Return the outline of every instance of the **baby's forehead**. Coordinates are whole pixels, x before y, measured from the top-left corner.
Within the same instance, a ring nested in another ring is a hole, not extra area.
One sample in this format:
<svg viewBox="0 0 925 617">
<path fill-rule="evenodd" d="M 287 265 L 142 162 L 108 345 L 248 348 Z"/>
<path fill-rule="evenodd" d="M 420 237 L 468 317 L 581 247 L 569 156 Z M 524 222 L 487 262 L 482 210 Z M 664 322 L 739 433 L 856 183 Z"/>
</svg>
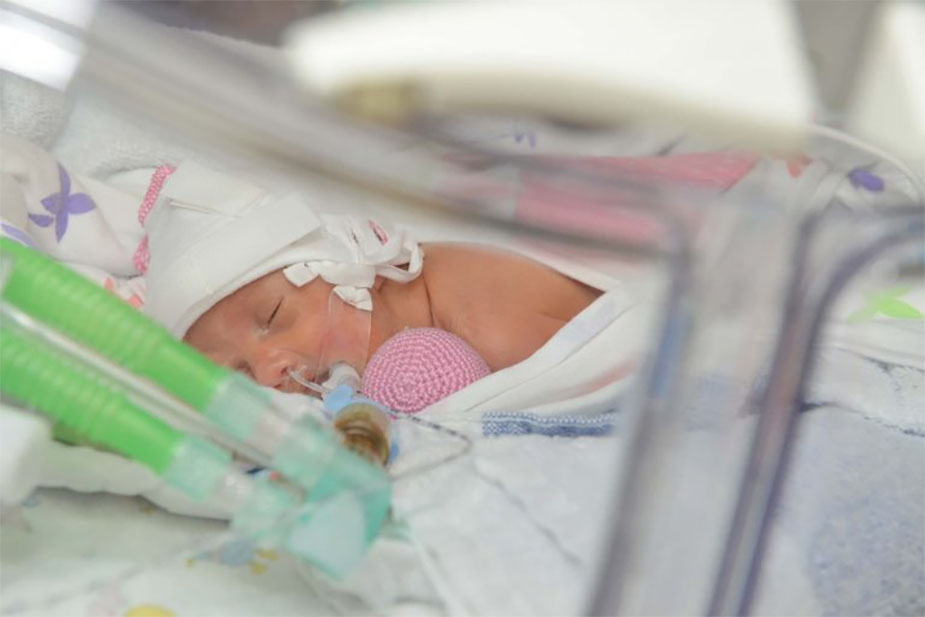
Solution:
<svg viewBox="0 0 925 617">
<path fill-rule="evenodd" d="M 213 340 L 220 334 L 231 334 L 236 325 L 244 325 L 260 309 L 261 303 L 272 296 L 276 283 L 275 279 L 276 271 L 252 281 L 220 300 L 201 315 L 192 325 L 187 332 L 184 338 L 193 343 L 202 339 Z"/>
<path fill-rule="evenodd" d="M 266 298 L 268 294 L 274 291 L 285 291 L 290 284 L 282 274 L 282 270 L 276 270 L 244 285 L 234 292 L 220 300 L 210 310 L 225 307 L 229 309 L 246 309 Z"/>
</svg>

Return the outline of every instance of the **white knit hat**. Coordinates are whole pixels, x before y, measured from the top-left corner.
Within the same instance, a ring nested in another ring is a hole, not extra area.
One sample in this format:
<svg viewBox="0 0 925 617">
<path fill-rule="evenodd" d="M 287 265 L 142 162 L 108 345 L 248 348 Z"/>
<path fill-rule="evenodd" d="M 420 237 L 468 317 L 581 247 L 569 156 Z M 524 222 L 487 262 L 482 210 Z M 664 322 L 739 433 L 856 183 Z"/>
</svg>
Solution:
<svg viewBox="0 0 925 617">
<path fill-rule="evenodd" d="M 276 195 L 248 182 L 186 161 L 166 180 L 157 203 L 145 222 L 150 260 L 147 271 L 147 300 L 144 311 L 180 338 L 203 313 L 234 291 L 264 275 L 281 268 L 289 281 L 300 287 L 318 276 L 335 286 L 334 291 L 344 301 L 363 310 L 373 309 L 369 290 L 378 275 L 400 282 L 412 281 L 421 271 L 423 256 L 419 246 L 404 232 L 361 217 L 317 214 L 310 205 L 311 199 L 298 194 Z"/>
</svg>

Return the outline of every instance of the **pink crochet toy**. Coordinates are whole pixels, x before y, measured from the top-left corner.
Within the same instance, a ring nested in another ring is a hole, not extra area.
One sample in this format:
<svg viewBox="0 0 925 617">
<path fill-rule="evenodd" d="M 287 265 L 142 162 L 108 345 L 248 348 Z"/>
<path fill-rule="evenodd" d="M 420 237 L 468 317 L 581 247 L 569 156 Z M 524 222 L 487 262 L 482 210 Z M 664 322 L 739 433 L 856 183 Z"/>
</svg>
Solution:
<svg viewBox="0 0 925 617">
<path fill-rule="evenodd" d="M 371 399 L 398 411 L 414 413 L 446 397 L 490 373 L 487 364 L 467 342 L 451 333 L 435 328 L 406 329 L 384 343 L 370 359 L 363 376 L 361 391 Z"/>
</svg>

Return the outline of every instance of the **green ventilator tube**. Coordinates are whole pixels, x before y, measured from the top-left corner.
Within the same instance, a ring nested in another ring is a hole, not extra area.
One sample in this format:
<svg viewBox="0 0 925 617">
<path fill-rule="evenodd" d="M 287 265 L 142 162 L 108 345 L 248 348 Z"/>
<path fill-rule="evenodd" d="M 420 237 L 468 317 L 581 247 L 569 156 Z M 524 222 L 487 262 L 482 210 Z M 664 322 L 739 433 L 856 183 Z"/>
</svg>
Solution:
<svg viewBox="0 0 925 617">
<path fill-rule="evenodd" d="M 163 478 L 166 483 L 198 501 L 211 501 L 234 513 L 233 526 L 240 528 L 260 524 L 267 525 L 296 506 L 295 497 L 266 481 L 248 477 L 233 466 L 230 453 L 206 440 L 179 431 L 135 404 L 125 392 L 92 367 L 63 353 L 21 329 L 3 324 L 0 328 L 0 385 L 4 394 L 25 407 L 39 410 L 64 426 L 90 439 L 146 466 Z"/>
<path fill-rule="evenodd" d="M 68 429 L 150 468 L 168 484 L 197 501 L 207 501 L 230 513 L 232 528 L 266 546 L 286 549 L 333 576 L 342 578 L 359 562 L 366 550 L 361 528 L 344 526 L 341 516 L 350 516 L 354 495 L 330 494 L 325 500 L 317 496 L 301 505 L 293 495 L 264 477 L 254 477 L 243 473 L 234 466 L 230 452 L 206 440 L 177 430 L 136 404 L 119 384 L 86 363 L 59 350 L 20 327 L 2 323 L 0 327 L 0 388 L 6 396 L 23 406 L 41 411 Z M 355 518 L 359 511 L 354 507 L 352 511 Z"/>
<path fill-rule="evenodd" d="M 11 263 L 0 297 L 38 321 L 166 390 L 198 411 L 235 438 L 265 454 L 275 469 L 305 489 L 310 502 L 318 502 L 321 515 L 337 503 L 344 521 L 360 521 L 363 551 L 376 537 L 389 509 L 392 488 L 385 472 L 342 446 L 336 432 L 309 417 L 292 422 L 274 407 L 268 393 L 243 376 L 216 365 L 184 343 L 174 339 L 167 330 L 105 290 L 44 255 L 5 238 L 0 238 L 0 257 Z M 343 523 L 335 536 L 344 534 Z"/>
</svg>

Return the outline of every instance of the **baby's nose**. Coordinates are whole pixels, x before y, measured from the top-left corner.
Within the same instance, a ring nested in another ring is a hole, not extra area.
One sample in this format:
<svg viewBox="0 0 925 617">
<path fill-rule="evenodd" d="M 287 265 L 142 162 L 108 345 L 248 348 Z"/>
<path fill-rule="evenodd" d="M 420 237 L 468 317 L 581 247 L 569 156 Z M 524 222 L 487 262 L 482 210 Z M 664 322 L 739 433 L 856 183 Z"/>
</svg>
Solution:
<svg viewBox="0 0 925 617">
<path fill-rule="evenodd" d="M 264 354 L 258 355 L 251 364 L 254 380 L 260 384 L 267 387 L 276 388 L 280 387 L 287 378 L 289 369 L 294 368 L 296 364 L 296 358 L 290 354 L 279 352 L 270 352 Z"/>
</svg>

